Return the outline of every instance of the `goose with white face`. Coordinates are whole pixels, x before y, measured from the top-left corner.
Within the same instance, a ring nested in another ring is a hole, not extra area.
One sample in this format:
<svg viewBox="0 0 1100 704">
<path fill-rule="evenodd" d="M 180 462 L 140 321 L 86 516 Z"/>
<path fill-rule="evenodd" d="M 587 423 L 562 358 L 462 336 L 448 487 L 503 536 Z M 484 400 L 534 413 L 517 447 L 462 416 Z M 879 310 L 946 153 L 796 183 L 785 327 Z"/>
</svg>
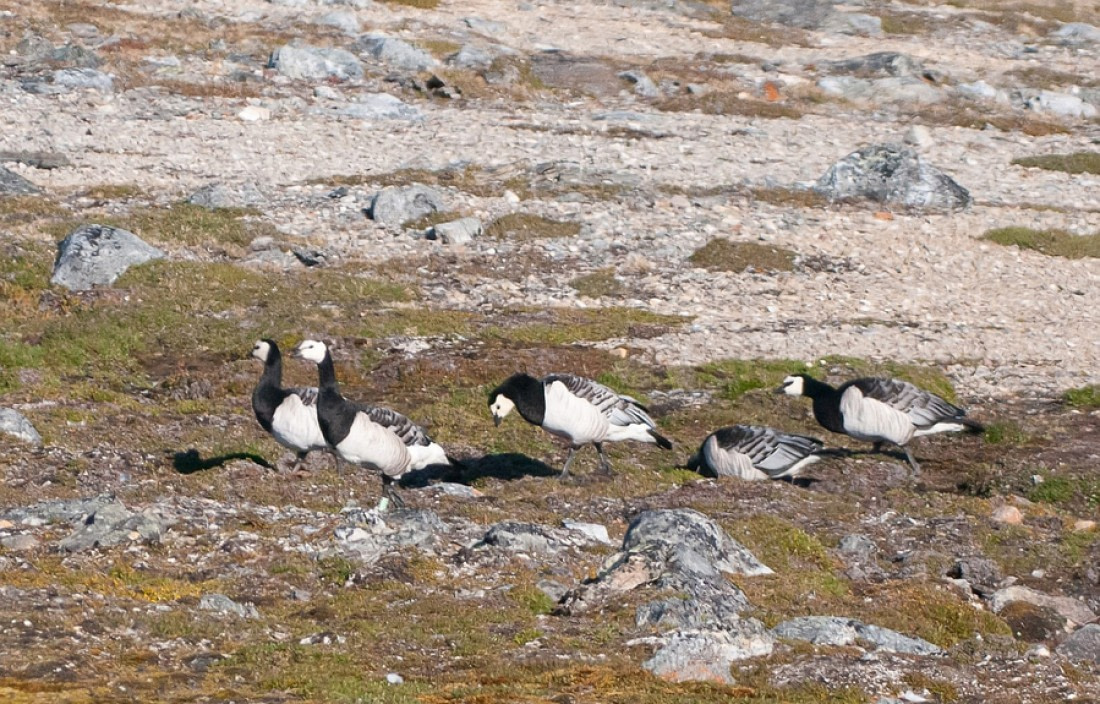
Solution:
<svg viewBox="0 0 1100 704">
<path fill-rule="evenodd" d="M 803 377 L 796 375 L 785 377 L 781 386 L 776 389 L 776 393 L 780 393 L 795 396 L 803 396 L 805 388 L 805 382 Z"/>
<path fill-rule="evenodd" d="M 294 356 L 314 363 L 319 364 L 324 360 L 327 352 L 327 347 L 323 342 L 307 339 L 298 345 L 294 352 Z"/>
<path fill-rule="evenodd" d="M 256 342 L 251 352 L 251 356 L 265 363 L 268 361 L 271 351 L 271 344 L 264 340 L 261 340 Z"/>
<path fill-rule="evenodd" d="M 502 394 L 498 394 L 495 398 L 490 406 L 495 425 L 499 427 L 504 418 L 512 412 L 515 408 L 515 403 L 510 399 Z"/>
</svg>

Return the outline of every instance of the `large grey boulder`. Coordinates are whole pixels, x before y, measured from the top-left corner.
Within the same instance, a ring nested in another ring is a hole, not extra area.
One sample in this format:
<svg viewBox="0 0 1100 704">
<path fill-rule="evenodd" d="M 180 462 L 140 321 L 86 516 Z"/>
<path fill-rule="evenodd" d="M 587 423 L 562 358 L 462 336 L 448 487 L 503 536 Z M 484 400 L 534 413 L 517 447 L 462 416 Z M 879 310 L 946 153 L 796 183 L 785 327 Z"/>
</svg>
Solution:
<svg viewBox="0 0 1100 704">
<path fill-rule="evenodd" d="M 1083 602 L 1071 597 L 1049 595 L 1021 585 L 1013 585 L 996 591 L 990 598 L 990 609 L 998 614 L 1011 603 L 1018 601 L 1052 609 L 1058 613 L 1065 621 L 1065 625 L 1067 629 L 1089 623 L 1097 618 L 1096 614 Z"/>
<path fill-rule="evenodd" d="M 807 641 L 815 644 L 841 646 L 851 645 L 859 641 L 873 644 L 876 648 L 889 652 L 919 655 L 941 655 L 945 652 L 936 645 L 922 639 L 904 635 L 892 630 L 864 623 L 855 619 L 823 616 L 809 616 L 791 619 L 778 624 L 772 631 L 776 637 Z"/>
<path fill-rule="evenodd" d="M 407 186 L 393 186 L 384 188 L 373 197 L 368 213 L 369 217 L 376 222 L 383 225 L 399 226 L 409 221 L 437 212 L 445 210 L 445 205 L 441 194 L 435 189 L 418 184 Z"/>
<path fill-rule="evenodd" d="M 363 67 L 359 59 L 349 51 L 336 48 L 324 48 L 301 44 L 289 44 L 276 49 L 271 56 L 269 66 L 290 78 L 309 80 L 320 80 L 331 78 L 345 80 L 362 78 L 363 74 Z"/>
<path fill-rule="evenodd" d="M 110 285 L 130 267 L 165 257 L 164 252 L 148 244 L 129 231 L 102 225 L 93 224 L 79 227 L 59 243 L 57 256 L 50 282 L 75 291 L 86 290 L 99 285 Z"/>
<path fill-rule="evenodd" d="M 394 68 L 410 71 L 422 71 L 436 66 L 440 63 L 430 54 L 400 39 L 376 33 L 369 33 L 359 37 L 353 46 L 354 50 L 367 54 L 376 60 Z"/>
<path fill-rule="evenodd" d="M 820 27 L 835 11 L 832 3 L 825 0 L 732 0 L 731 11 L 733 15 L 756 22 L 774 23 L 807 29 Z"/>
<path fill-rule="evenodd" d="M 1057 652 L 1073 660 L 1081 662 L 1089 662 L 1100 665 L 1100 624 L 1092 623 L 1078 629 L 1065 638 L 1056 648 Z"/>
<path fill-rule="evenodd" d="M 741 622 L 736 629 L 706 630 L 683 630 L 650 640 L 662 645 L 642 666 L 656 676 L 673 682 L 696 681 L 710 681 L 726 684 L 735 683 L 730 673 L 731 664 L 736 661 L 770 654 L 774 647 L 774 641 L 760 622 L 752 618 Z"/>
<path fill-rule="evenodd" d="M 4 167 L 0 166 L 0 197 L 14 195 L 31 195 L 40 193 L 40 189 L 26 179 Z"/>
<path fill-rule="evenodd" d="M 0 433 L 14 437 L 24 442 L 37 446 L 42 444 L 42 438 L 28 419 L 16 410 L 8 408 L 0 408 Z"/>
<path fill-rule="evenodd" d="M 874 79 L 869 79 L 852 76 L 825 76 L 817 81 L 817 86 L 825 94 L 841 97 L 846 100 L 876 104 L 899 103 L 932 104 L 940 102 L 947 98 L 947 92 L 916 77 L 893 77 Z"/>
<path fill-rule="evenodd" d="M 1090 24 L 1081 22 L 1071 22 L 1063 25 L 1049 35 L 1053 39 L 1064 45 L 1075 45 L 1100 44 L 1100 28 Z"/>
<path fill-rule="evenodd" d="M 67 68 L 54 71 L 52 75 L 52 84 L 68 90 L 92 90 L 103 93 L 111 93 L 114 89 L 114 79 L 111 75 L 92 68 Z"/>
<path fill-rule="evenodd" d="M 700 574 L 719 572 L 752 576 L 772 574 L 772 570 L 762 563 L 743 546 L 732 538 L 715 522 L 701 513 L 688 509 L 672 510 L 650 510 L 639 514 L 629 526 L 623 542 L 623 550 L 627 552 L 655 550 L 663 555 L 665 560 L 684 570 Z"/>
<path fill-rule="evenodd" d="M 969 192 L 950 177 L 922 160 L 916 151 L 896 144 L 881 144 L 866 147 L 851 153 L 836 163 L 816 182 L 814 189 L 831 201 L 864 198 L 881 203 L 909 208 L 920 211 L 931 210 L 952 210 L 970 206 L 971 200 Z"/>
</svg>

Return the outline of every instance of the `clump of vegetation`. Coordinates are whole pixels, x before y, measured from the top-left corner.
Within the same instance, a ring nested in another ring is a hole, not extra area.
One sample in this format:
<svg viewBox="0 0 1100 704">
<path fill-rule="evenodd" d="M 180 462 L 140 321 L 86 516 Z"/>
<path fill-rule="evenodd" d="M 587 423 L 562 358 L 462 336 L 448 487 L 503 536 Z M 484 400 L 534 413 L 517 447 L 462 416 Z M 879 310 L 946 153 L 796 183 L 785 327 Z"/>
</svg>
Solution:
<svg viewBox="0 0 1100 704">
<path fill-rule="evenodd" d="M 1017 423 L 1012 421 L 996 421 L 985 425 L 984 440 L 990 444 L 1001 445 L 1010 445 L 1017 446 L 1027 444 L 1031 439 L 1031 435 Z"/>
<path fill-rule="evenodd" d="M 1047 476 L 1028 493 L 1028 499 L 1034 502 L 1050 503 L 1052 504 L 1065 503 L 1073 497 L 1076 488 L 1073 482 L 1067 478 Z"/>
<path fill-rule="evenodd" d="M 933 26 L 929 18 L 922 14 L 916 13 L 887 12 L 879 15 L 883 32 L 888 34 L 907 35 L 921 35 L 928 34 Z"/>
<path fill-rule="evenodd" d="M 735 242 L 722 238 L 716 238 L 694 252 L 688 259 L 692 264 L 712 270 L 733 272 L 792 271 L 796 255 L 793 251 L 780 247 L 752 242 Z"/>
<path fill-rule="evenodd" d="M 0 198 L 0 223 L 7 224 L 30 222 L 46 218 L 57 217 L 65 212 L 58 203 L 47 197 L 36 195 L 27 195 L 23 196 L 9 196 Z"/>
<path fill-rule="evenodd" d="M 78 195 L 81 197 L 99 201 L 111 201 L 126 200 L 134 198 L 144 193 L 141 188 L 134 184 L 98 184 L 79 191 Z"/>
<path fill-rule="evenodd" d="M 419 9 L 429 10 L 438 8 L 441 0 L 382 0 L 383 3 L 397 5 Z"/>
<path fill-rule="evenodd" d="M 624 286 L 614 274 L 614 270 L 610 268 L 605 268 L 577 277 L 570 282 L 570 286 L 580 295 L 594 298 L 620 296 L 624 291 Z"/>
<path fill-rule="evenodd" d="M 495 220 L 486 227 L 485 232 L 486 236 L 498 239 L 507 239 L 521 241 L 552 238 L 573 237 L 580 233 L 581 227 L 579 223 L 557 221 L 534 214 L 526 213 L 513 213 L 501 217 Z"/>
<path fill-rule="evenodd" d="M 1057 256 L 1074 259 L 1090 257 L 1100 257 L 1100 233 L 1089 235 L 1074 235 L 1058 229 L 1040 230 L 1024 227 L 1008 227 L 988 230 L 981 238 L 1006 246 L 1016 246 L 1022 249 L 1034 250 L 1049 256 Z"/>
<path fill-rule="evenodd" d="M 1057 154 L 1023 157 L 1012 160 L 1011 164 L 1026 167 L 1030 167 L 1054 171 L 1059 171 L 1071 174 L 1100 174 L 1100 152 L 1081 151 L 1067 154 Z"/>
<path fill-rule="evenodd" d="M 813 189 L 806 189 L 783 187 L 756 187 L 751 190 L 752 197 L 759 201 L 775 205 L 808 208 L 818 208 L 828 205 L 829 200 Z"/>
<path fill-rule="evenodd" d="M 1088 385 L 1068 390 L 1063 395 L 1063 400 L 1068 406 L 1083 409 L 1093 409 L 1100 408 L 1100 386 L 1096 385 Z"/>
<path fill-rule="evenodd" d="M 597 341 L 621 337 L 648 338 L 663 334 L 685 323 L 688 319 L 683 317 L 663 315 L 640 309 L 621 307 L 587 309 L 558 308 L 542 311 L 533 311 L 527 316 L 521 311 L 515 312 L 506 326 L 492 324 L 480 333 L 485 338 L 523 344 L 556 345 L 568 344 L 580 341 Z"/>
<path fill-rule="evenodd" d="M 751 360 L 727 359 L 705 364 L 699 368 L 699 381 L 709 386 L 718 385 L 721 389 L 721 397 L 733 400 L 754 389 L 771 389 L 777 387 L 786 376 L 807 371 L 805 364 L 795 360 Z"/>
<path fill-rule="evenodd" d="M 704 114 L 755 117 L 770 119 L 786 118 L 796 120 L 803 116 L 803 111 L 790 104 L 742 98 L 738 92 L 717 90 L 699 95 L 682 95 L 660 101 L 655 104 L 658 109 L 667 112 L 685 112 L 698 111 Z"/>
</svg>

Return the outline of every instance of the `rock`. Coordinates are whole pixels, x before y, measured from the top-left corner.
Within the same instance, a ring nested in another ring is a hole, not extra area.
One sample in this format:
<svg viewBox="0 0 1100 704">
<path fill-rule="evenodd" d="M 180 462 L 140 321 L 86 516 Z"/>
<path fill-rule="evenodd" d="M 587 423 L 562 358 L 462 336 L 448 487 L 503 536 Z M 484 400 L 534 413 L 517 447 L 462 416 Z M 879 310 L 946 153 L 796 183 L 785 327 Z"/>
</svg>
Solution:
<svg viewBox="0 0 1100 704">
<path fill-rule="evenodd" d="M 542 579 L 537 582 L 535 586 L 556 604 L 568 593 L 569 588 L 557 581 L 546 579 Z"/>
<path fill-rule="evenodd" d="M 878 37 L 884 35 L 881 17 L 864 13 L 852 12 L 837 12 L 830 15 L 822 22 L 820 27 L 822 31 L 840 34 Z"/>
<path fill-rule="evenodd" d="M 1090 24 L 1081 22 L 1073 22 L 1062 25 L 1048 36 L 1061 44 L 1075 46 L 1100 43 L 1100 28 Z"/>
<path fill-rule="evenodd" d="M 653 547 L 666 552 L 669 560 L 677 563 L 682 567 L 705 572 L 717 571 L 750 576 L 773 574 L 772 570 L 762 563 L 745 548 L 727 535 L 720 526 L 699 512 L 688 509 L 673 510 L 650 510 L 639 514 L 631 523 L 624 538 L 623 551 L 643 550 Z"/>
<path fill-rule="evenodd" d="M 21 163 L 38 169 L 49 170 L 67 167 L 72 164 L 63 153 L 36 151 L 0 151 L 0 162 L 12 162 Z M 4 193 L 4 170 L 0 168 L 0 194 Z"/>
<path fill-rule="evenodd" d="M 791 619 L 778 624 L 771 632 L 778 637 L 806 641 L 816 644 L 842 646 L 854 644 L 857 640 L 873 644 L 877 648 L 890 652 L 920 655 L 942 655 L 944 651 L 937 646 L 922 639 L 906 636 L 895 631 L 864 623 L 858 620 L 840 617 L 818 616 L 808 616 Z"/>
<path fill-rule="evenodd" d="M 31 550 L 37 547 L 40 543 L 33 535 L 27 534 L 17 534 L 19 535 L 6 536 L 0 539 L 0 546 L 7 550 L 15 552 L 19 552 Z"/>
<path fill-rule="evenodd" d="M 403 40 L 381 34 L 371 33 L 360 36 L 352 46 L 355 51 L 368 54 L 375 59 L 391 67 L 408 71 L 422 71 L 436 66 L 440 63 L 430 54 L 411 45 Z"/>
<path fill-rule="evenodd" d="M 878 550 L 877 546 L 873 540 L 868 536 L 861 534 L 850 534 L 842 538 L 838 546 L 838 551 L 852 562 L 859 563 L 871 559 Z"/>
<path fill-rule="evenodd" d="M 271 110 L 261 106 L 252 105 L 246 107 L 236 114 L 240 120 L 251 122 L 256 121 L 262 121 L 270 119 L 271 115 Z"/>
<path fill-rule="evenodd" d="M 42 439 L 40 435 L 28 419 L 18 411 L 8 408 L 0 408 L 0 433 L 14 437 L 19 440 L 37 446 L 42 445 Z"/>
<path fill-rule="evenodd" d="M 330 86 L 324 85 L 314 86 L 313 93 L 315 97 L 326 100 L 339 101 L 344 99 L 343 93 Z"/>
<path fill-rule="evenodd" d="M 468 217 L 445 223 L 438 224 L 430 228 L 424 237 L 429 240 L 438 240 L 445 244 L 452 245 L 466 244 L 482 234 L 483 230 L 482 222 L 478 218 Z"/>
<path fill-rule="evenodd" d="M 385 678 L 387 683 L 391 685 L 398 685 L 404 683 L 404 679 L 400 674 L 391 672 L 387 674 Z"/>
<path fill-rule="evenodd" d="M 836 61 L 823 62 L 817 65 L 819 70 L 829 74 L 843 74 L 852 75 L 864 78 L 923 76 L 926 70 L 920 60 L 908 55 L 897 52 L 878 52 L 870 54 Z"/>
<path fill-rule="evenodd" d="M 1023 641 L 1032 643 L 1050 640 L 1064 631 L 1065 619 L 1055 610 L 1049 607 L 1040 606 L 1023 601 L 1014 601 L 1004 605 L 999 614 L 1004 621 L 1010 626 L 1015 636 Z"/>
<path fill-rule="evenodd" d="M 494 60 L 495 56 L 487 50 L 481 47 L 470 44 L 465 44 L 454 54 L 447 58 L 447 63 L 455 67 L 471 69 L 481 69 L 488 68 Z"/>
<path fill-rule="evenodd" d="M 506 27 L 503 23 L 471 16 L 462 19 L 463 23 L 474 32 L 487 36 L 493 37 L 497 37 L 506 33 Z"/>
<path fill-rule="evenodd" d="M 60 541 L 59 548 L 64 551 L 75 552 L 93 548 L 102 548 L 135 541 L 157 542 L 171 522 L 151 511 L 139 513 L 132 512 L 116 499 L 95 506 L 93 511 L 84 517 L 80 526 L 71 534 Z"/>
<path fill-rule="evenodd" d="M 873 80 L 849 76 L 828 76 L 817 81 L 817 87 L 827 94 L 843 97 L 848 100 L 866 102 L 875 104 L 890 103 L 906 103 L 933 104 L 946 99 L 946 92 L 917 78 L 911 77 L 892 77 Z"/>
<path fill-rule="evenodd" d="M 226 614 L 248 619 L 259 619 L 261 615 L 253 603 L 239 603 L 222 594 L 215 593 L 202 595 L 199 604 L 199 610 L 216 612 L 220 614 Z"/>
<path fill-rule="evenodd" d="M 349 524 L 336 528 L 336 537 L 341 550 L 345 555 L 352 556 L 367 564 L 372 564 L 388 552 L 402 551 L 410 547 L 430 551 L 435 544 L 438 537 L 450 532 L 449 528 L 434 511 L 405 509 L 384 514 L 384 519 L 380 521 L 368 511 L 360 508 L 352 508 L 341 512 Z"/>
<path fill-rule="evenodd" d="M 51 85 L 65 90 L 59 92 L 68 92 L 72 90 L 93 90 L 103 93 L 110 93 L 114 90 L 113 76 L 92 68 L 67 68 L 57 70 L 52 73 Z"/>
<path fill-rule="evenodd" d="M 40 502 L 28 507 L 20 507 L 12 509 L 3 514 L 4 518 L 16 524 L 32 526 L 39 526 L 57 522 L 74 522 L 82 519 L 102 506 L 112 503 L 114 499 L 108 495 L 99 497 L 65 500 L 57 500 Z"/>
<path fill-rule="evenodd" d="M 956 92 L 964 97 L 973 99 L 988 100 L 1006 104 L 1010 102 L 1008 93 L 991 85 L 984 81 L 979 80 L 975 82 L 958 84 L 955 88 Z"/>
<path fill-rule="evenodd" d="M 912 125 L 906 133 L 904 138 L 904 142 L 919 149 L 927 149 L 935 145 L 934 140 L 929 129 L 923 125 Z"/>
<path fill-rule="evenodd" d="M 368 120 L 395 119 L 417 119 L 421 116 L 419 110 L 405 103 L 394 96 L 384 93 L 369 93 L 358 95 L 355 102 L 341 105 L 333 109 L 322 108 L 314 111 L 335 115 Z"/>
<path fill-rule="evenodd" d="M 581 522 L 565 519 L 562 523 L 565 528 L 569 530 L 581 533 L 593 541 L 609 545 L 612 544 L 606 526 L 594 523 Z"/>
<path fill-rule="evenodd" d="M 212 183 L 199 189 L 188 198 L 188 203 L 210 209 L 255 207 L 262 204 L 265 198 L 254 183 L 247 182 L 237 185 L 230 185 L 222 183 Z"/>
<path fill-rule="evenodd" d="M 1074 661 L 1085 662 L 1100 664 L 1100 624 L 1088 624 L 1078 629 L 1065 638 L 1055 649 L 1058 653 Z"/>
<path fill-rule="evenodd" d="M 1023 521 L 1023 516 L 1020 510 L 1014 506 L 1006 505 L 1001 505 L 994 509 L 991 515 L 991 520 L 998 523 L 1003 523 L 1013 525 L 1020 525 Z"/>
<path fill-rule="evenodd" d="M 1042 607 L 1048 607 L 1054 610 L 1064 618 L 1066 627 L 1070 628 L 1091 622 L 1096 616 L 1089 607 L 1079 600 L 1069 597 L 1047 595 L 1025 586 L 1013 585 L 995 592 L 990 599 L 990 609 L 998 614 L 1009 604 L 1016 601 L 1021 601 Z"/>
<path fill-rule="evenodd" d="M 770 654 L 774 647 L 774 640 L 756 620 L 744 620 L 742 628 L 735 630 L 722 629 L 690 630 L 678 631 L 656 640 L 663 646 L 641 665 L 653 674 L 663 679 L 674 682 L 697 681 L 709 681 L 724 684 L 733 684 L 730 672 L 730 665 L 736 661 Z"/>
<path fill-rule="evenodd" d="M 998 584 L 1002 578 L 999 567 L 994 561 L 981 557 L 970 557 L 957 560 L 948 571 L 946 575 L 952 578 L 965 580 L 972 585 L 979 585 L 987 588 L 991 588 Z"/>
<path fill-rule="evenodd" d="M 437 190 L 420 184 L 407 186 L 393 186 L 384 188 L 373 197 L 368 213 L 369 218 L 382 225 L 399 226 L 409 221 L 446 209 L 442 196 Z"/>
<path fill-rule="evenodd" d="M 360 23 L 358 18 L 354 12 L 346 11 L 333 11 L 325 14 L 314 20 L 315 24 L 334 27 L 345 33 L 350 35 L 357 34 L 360 30 Z"/>
<path fill-rule="evenodd" d="M 1096 529 L 1097 525 L 1096 521 L 1088 519 L 1079 519 L 1074 522 L 1073 529 L 1074 532 L 1088 532 Z"/>
<path fill-rule="evenodd" d="M 816 182 L 814 189 L 831 201 L 855 198 L 865 198 L 878 202 L 910 208 L 920 211 L 957 209 L 968 206 L 972 201 L 968 191 L 938 169 L 924 163 L 916 152 L 898 145 L 883 144 L 869 146 L 853 152 L 835 164 Z"/>
<path fill-rule="evenodd" d="M 50 282 L 72 290 L 86 290 L 98 285 L 110 285 L 129 268 L 149 261 L 164 258 L 164 252 L 148 244 L 129 231 L 107 226 L 93 224 L 79 227 L 58 244 L 58 252 Z"/>
<path fill-rule="evenodd" d="M 618 73 L 619 77 L 624 79 L 633 84 L 635 94 L 645 98 L 655 98 L 660 96 L 660 90 L 656 84 L 644 72 L 631 70 Z"/>
<path fill-rule="evenodd" d="M 269 66 L 289 78 L 309 80 L 321 80 L 329 78 L 344 80 L 357 79 L 363 77 L 363 67 L 358 58 L 350 52 L 342 49 L 323 48 L 302 44 L 289 44 L 276 49 L 270 59 Z"/>
<path fill-rule="evenodd" d="M 825 0 L 733 0 L 730 11 L 736 16 L 756 22 L 775 23 L 807 29 L 820 27 L 835 11 L 832 3 Z"/>
<path fill-rule="evenodd" d="M 475 548 L 490 546 L 499 548 L 512 552 L 525 553 L 531 555 L 551 555 L 569 546 L 551 528 L 536 524 L 507 521 L 496 524 L 489 529 Z"/>
<path fill-rule="evenodd" d="M 1095 106 L 1072 94 L 1043 90 L 1036 96 L 1030 98 L 1025 102 L 1029 109 L 1046 112 L 1065 117 L 1091 119 L 1096 117 L 1100 112 Z"/>
<path fill-rule="evenodd" d="M 468 485 L 451 482 L 439 482 L 426 487 L 421 491 L 428 494 L 436 494 L 468 499 L 474 499 L 483 497 L 484 493 Z"/>
<path fill-rule="evenodd" d="M 33 195 L 42 192 L 36 186 L 19 175 L 3 167 L 0 167 L 0 197 L 16 195 Z"/>
</svg>

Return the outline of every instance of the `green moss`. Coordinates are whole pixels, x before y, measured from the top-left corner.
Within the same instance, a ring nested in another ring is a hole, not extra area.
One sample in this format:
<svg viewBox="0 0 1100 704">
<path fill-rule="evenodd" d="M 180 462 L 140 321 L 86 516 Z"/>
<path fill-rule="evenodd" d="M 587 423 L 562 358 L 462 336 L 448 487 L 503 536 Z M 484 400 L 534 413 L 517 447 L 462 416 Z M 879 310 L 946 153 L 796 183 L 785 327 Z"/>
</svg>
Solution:
<svg viewBox="0 0 1100 704">
<path fill-rule="evenodd" d="M 1039 502 L 1056 504 L 1066 502 L 1073 497 L 1076 488 L 1071 480 L 1061 477 L 1053 477 L 1047 476 L 1028 493 L 1028 499 L 1034 502 Z"/>
<path fill-rule="evenodd" d="M 577 277 L 570 281 L 570 286 L 576 290 L 578 294 L 593 298 L 621 296 L 624 291 L 624 286 L 615 275 L 613 268 L 604 268 L 588 274 Z"/>
<path fill-rule="evenodd" d="M 1006 246 L 1016 246 L 1022 249 L 1031 249 L 1046 255 L 1070 258 L 1100 257 L 1100 233 L 1089 235 L 1074 235 L 1061 230 L 1037 230 L 1025 227 L 1008 227 L 988 230 L 981 238 Z"/>
<path fill-rule="evenodd" d="M 599 341 L 621 337 L 650 337 L 668 332 L 687 322 L 687 318 L 657 314 L 646 310 L 631 308 L 610 307 L 594 309 L 557 308 L 534 312 L 526 317 L 519 312 L 504 326 L 491 326 L 480 333 L 483 338 L 532 345 L 558 345 L 584 341 Z"/>
<path fill-rule="evenodd" d="M 498 218 L 488 225 L 485 230 L 485 235 L 498 239 L 507 239 L 517 241 L 525 241 L 537 239 L 572 237 L 580 233 L 581 227 L 579 223 L 555 221 L 538 215 L 527 213 L 513 213 Z"/>
<path fill-rule="evenodd" d="M 734 242 L 721 238 L 712 240 L 688 257 L 692 264 L 712 270 L 736 272 L 751 271 L 757 272 L 770 271 L 791 271 L 794 267 L 795 252 L 784 248 L 752 242 Z"/>
<path fill-rule="evenodd" d="M 803 116 L 803 112 L 795 106 L 781 102 L 772 102 L 742 98 L 739 92 L 727 91 L 713 91 L 698 95 L 684 95 L 658 101 L 655 107 L 666 112 L 689 112 L 696 111 L 710 115 L 724 115 L 776 119 L 783 118 L 797 120 Z"/>
<path fill-rule="evenodd" d="M 728 527 L 730 535 L 744 544 L 762 561 L 777 572 L 786 572 L 806 566 L 829 570 L 835 566 L 825 547 L 818 539 L 791 523 L 775 516 L 760 514 L 736 522 Z"/>
<path fill-rule="evenodd" d="M 997 421 L 985 425 L 984 440 L 990 444 L 1019 446 L 1029 443 L 1032 439 L 1031 435 L 1017 423 L 1013 421 Z"/>
<path fill-rule="evenodd" d="M 1069 407 L 1084 409 L 1093 409 L 1100 408 L 1100 386 L 1094 385 L 1089 385 L 1068 390 L 1063 395 L 1063 400 Z"/>
<path fill-rule="evenodd" d="M 1092 152 L 1083 151 L 1067 154 L 1056 154 L 1017 158 L 1010 162 L 1014 165 L 1037 168 L 1046 170 L 1059 171 L 1071 174 L 1100 174 L 1100 152 Z"/>
<path fill-rule="evenodd" d="M 901 13 L 889 12 L 880 14 L 883 33 L 899 35 L 921 35 L 928 34 L 931 30 L 932 25 L 925 15 L 917 13 Z"/>
<path fill-rule="evenodd" d="M 722 397 L 733 400 L 752 390 L 776 388 L 786 376 L 807 371 L 805 364 L 794 360 L 769 360 L 765 359 L 749 360 L 727 359 L 705 364 L 699 368 L 699 381 L 709 386 L 719 386 Z"/>
<path fill-rule="evenodd" d="M 750 191 L 755 200 L 781 206 L 807 208 L 820 208 L 828 205 L 828 200 L 814 189 L 806 188 L 771 187 L 756 187 Z"/>
</svg>

